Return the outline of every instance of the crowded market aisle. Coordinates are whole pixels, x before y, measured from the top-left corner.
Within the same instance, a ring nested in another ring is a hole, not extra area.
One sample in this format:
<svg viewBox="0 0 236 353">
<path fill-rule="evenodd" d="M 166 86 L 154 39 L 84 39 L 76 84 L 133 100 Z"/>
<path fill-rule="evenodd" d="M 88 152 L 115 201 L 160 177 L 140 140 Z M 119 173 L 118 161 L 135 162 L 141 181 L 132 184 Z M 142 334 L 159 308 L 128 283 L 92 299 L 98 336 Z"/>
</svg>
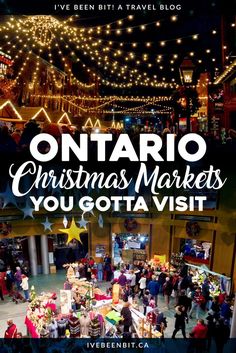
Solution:
<svg viewBox="0 0 236 353">
<path fill-rule="evenodd" d="M 16 306 L 13 302 L 11 298 L 7 296 L 4 297 L 4 302 L 0 301 L 0 338 L 3 338 L 7 325 L 7 320 L 11 318 L 17 327 L 18 332 L 21 332 L 23 336 L 27 335 L 27 332 L 25 323 L 25 319 L 28 303 L 19 302 Z M 34 286 L 37 294 L 39 294 L 42 292 L 56 292 L 57 296 L 56 304 L 57 304 L 59 308 L 59 295 L 60 291 L 63 287 L 65 279 L 65 270 L 59 270 L 56 274 L 46 275 L 39 275 L 36 277 L 30 277 L 29 282 L 30 286 Z M 163 312 L 166 317 L 167 321 L 167 327 L 165 331 L 165 337 L 168 338 L 172 337 L 172 334 L 174 330 L 175 320 L 175 307 L 174 298 L 171 298 L 170 304 L 170 308 L 168 311 L 163 295 L 159 293 L 158 300 L 158 309 Z M 196 319 L 194 318 L 188 322 L 186 326 L 186 330 L 187 336 L 191 331 L 196 324 Z M 98 284 L 101 290 L 105 292 L 110 285 L 110 282 L 103 281 Z M 142 301 L 140 301 L 140 312 L 143 312 L 143 308 Z M 175 337 L 183 337 L 180 330 Z M 203 313 L 200 316 L 204 318 L 207 314 Z"/>
</svg>

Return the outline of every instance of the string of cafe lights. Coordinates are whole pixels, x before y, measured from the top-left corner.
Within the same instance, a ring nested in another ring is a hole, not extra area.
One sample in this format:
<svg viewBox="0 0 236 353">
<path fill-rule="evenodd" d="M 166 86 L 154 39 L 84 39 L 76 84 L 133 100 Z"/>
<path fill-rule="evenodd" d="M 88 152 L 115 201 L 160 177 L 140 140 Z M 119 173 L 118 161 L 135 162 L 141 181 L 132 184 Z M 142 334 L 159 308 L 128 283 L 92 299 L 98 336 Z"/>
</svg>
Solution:
<svg viewBox="0 0 236 353">
<path fill-rule="evenodd" d="M 151 105 L 151 104 L 147 103 L 140 106 L 132 107 L 127 107 L 118 105 L 114 105 L 111 111 L 110 109 L 110 114 L 116 114 L 118 108 L 118 111 L 122 111 L 124 114 L 127 113 L 133 112 L 134 113 L 140 111 L 138 112 L 144 111 L 144 108 L 146 108 Z M 106 105 L 104 104 L 99 106 L 88 108 L 87 107 L 87 112 L 101 111 L 101 107 Z M 172 108 L 167 106 L 155 105 L 156 108 L 153 108 L 150 110 L 153 114 L 157 109 L 159 107 L 163 109 L 172 110 Z M 154 106 L 153 103 L 152 104 L 152 106 Z M 109 103 L 105 104 L 108 105 Z"/>
<path fill-rule="evenodd" d="M 28 33 L 24 30 L 22 30 L 19 36 L 19 32 L 21 28 L 19 24 L 15 26 L 11 23 L 8 22 L 9 27 L 8 29 L 5 25 L 0 27 L 0 31 L 6 30 L 8 31 L 16 27 L 18 28 L 14 31 L 18 34 L 15 38 L 19 39 L 19 43 L 23 43 L 21 48 L 24 48 L 19 50 L 18 50 L 17 54 L 13 56 L 13 49 L 15 49 L 15 46 L 11 46 L 11 42 L 7 41 L 6 45 L 10 46 L 11 50 L 9 49 L 6 51 L 10 54 L 16 59 L 24 54 L 24 50 L 29 50 L 32 54 L 32 49 L 36 50 L 38 49 L 37 53 L 34 52 L 34 57 L 37 63 L 42 60 L 46 63 L 47 63 L 51 70 L 53 75 L 55 84 L 56 84 L 55 72 L 55 68 L 58 72 L 58 68 L 57 68 L 53 65 L 52 54 L 51 52 L 50 54 L 51 47 L 47 45 L 48 61 L 48 62 L 41 57 L 44 48 L 46 47 L 42 45 L 41 46 L 37 46 L 35 40 L 34 42 L 33 38 L 27 35 L 27 36 L 26 40 L 22 39 L 22 34 L 26 35 Z M 78 80 L 77 81 L 78 86 L 85 88 L 89 88 L 94 87 L 94 84 L 90 85 L 84 84 Z M 13 17 L 11 17 L 11 21 L 15 21 Z M 21 68 L 17 71 L 23 71 L 21 66 Z M 32 87 L 34 82 L 31 82 Z M 17 76 L 16 82 L 19 77 Z M 44 16 L 42 17 L 46 17 L 48 16 Z"/>
<path fill-rule="evenodd" d="M 136 115 L 134 116 L 143 115 L 149 115 L 149 116 L 165 114 L 170 115 L 171 111 L 169 110 L 156 110 L 152 111 L 146 110 L 142 110 L 138 111 L 130 111 L 126 114 L 129 115 Z M 113 113 L 109 110 L 97 110 L 95 111 L 91 111 L 90 114 L 106 114 L 110 115 Z M 116 115 L 124 115 L 124 110 L 120 110 L 115 112 Z"/>
<path fill-rule="evenodd" d="M 142 96 L 115 96 L 117 95 L 111 96 L 96 97 L 90 96 L 80 96 L 64 95 L 63 97 L 72 100 L 96 101 L 100 101 L 109 100 L 133 102 L 155 102 L 170 101 L 171 99 L 170 97 L 166 96 L 157 96 L 159 97 L 151 96 L 146 96 L 148 97 Z M 62 96 L 56 95 L 48 95 L 32 94 L 32 97 L 39 98 L 47 98 L 58 99 L 62 97 Z"/>
<path fill-rule="evenodd" d="M 158 98 L 156 103 L 154 100 L 148 101 L 147 100 L 144 104 L 130 108 L 126 107 L 128 106 L 123 106 L 113 103 L 117 100 L 115 96 L 114 99 L 107 101 L 104 103 L 94 107 L 87 107 L 80 102 L 75 102 L 75 98 L 65 96 L 63 97 L 56 96 L 53 98 L 59 98 L 80 110 L 81 112 L 88 113 L 98 113 L 111 114 L 115 115 L 116 114 L 127 113 L 131 114 L 132 113 L 136 113 L 153 114 L 157 112 L 163 111 L 163 108 L 166 112 L 170 112 L 172 110 L 171 106 L 161 105 L 160 103 L 164 103 L 170 99 L 161 101 Z M 144 102 L 144 98 L 136 97 L 132 100 L 125 96 L 124 101 L 127 102 L 132 102 L 139 103 L 141 99 Z M 32 95 L 32 98 L 43 98 L 47 99 L 52 98 L 52 96 Z M 143 109 L 148 106 L 156 106 L 153 108 L 149 111 Z M 110 110 L 106 109 L 102 109 L 102 107 L 110 105 Z M 121 97 L 119 97 L 118 101 L 121 101 Z M 77 101 L 78 101 L 78 97 L 76 97 Z"/>
<path fill-rule="evenodd" d="M 52 61 L 51 60 L 51 62 L 52 62 Z"/>
<path fill-rule="evenodd" d="M 128 107 L 119 105 L 115 102 L 142 103 L 144 104 L 139 105 L 130 109 L 134 111 L 148 105 L 158 106 L 170 108 L 165 105 L 160 105 L 160 103 L 166 103 L 171 101 L 170 97 L 165 96 L 155 97 L 144 97 L 130 96 L 132 97 L 124 96 L 114 96 L 100 97 L 70 96 L 62 96 L 54 95 L 56 96 L 48 95 L 32 94 L 31 96 L 32 98 L 49 99 L 53 99 L 57 100 L 60 99 L 65 98 L 68 103 L 74 103 L 74 106 L 79 106 L 88 112 L 97 110 L 107 105 L 111 105 L 111 109 L 110 113 L 115 113 L 115 109 L 119 108 L 124 110 L 123 111 L 129 109 Z M 99 104 L 93 107 L 89 107 L 84 104 L 90 102 L 94 102 Z"/>
<path fill-rule="evenodd" d="M 110 84 L 109 81 L 108 84 Z M 33 28 L 34 28 L 34 27 L 33 26 Z M 50 61 L 51 61 L 51 60 L 50 59 Z M 124 87 L 124 84 L 123 85 Z"/>
<path fill-rule="evenodd" d="M 130 70 L 130 66 L 126 65 L 120 68 L 120 66 L 117 60 L 113 60 L 106 52 L 110 52 L 110 47 L 103 45 L 103 41 L 99 39 L 95 42 L 93 37 L 84 35 L 92 28 L 78 28 L 70 27 L 50 16 L 30 16 L 25 19 L 20 19 L 18 22 L 12 17 L 9 29 L 15 26 L 11 23 L 15 22 L 19 32 L 21 29 L 28 37 L 28 46 L 31 39 L 32 44 L 35 48 L 36 44 L 40 47 L 39 51 L 48 46 L 51 50 L 51 44 L 55 41 L 57 37 L 52 30 L 62 30 L 59 37 L 64 43 L 65 41 L 64 35 L 68 37 L 68 42 L 73 45 L 77 45 L 79 53 L 82 50 L 89 51 L 90 59 L 99 56 L 101 61 L 101 66 L 104 67 L 104 63 L 106 63 L 109 73 L 121 77 L 123 81 L 125 81 L 124 70 L 129 71 L 128 82 L 124 82 L 120 83 L 112 81 L 106 78 L 96 77 L 104 84 L 113 87 L 119 87 L 123 88 L 137 86 L 166 87 L 173 87 L 176 85 L 174 81 L 170 83 L 167 82 L 164 76 L 161 81 L 157 80 L 157 76 L 150 77 L 144 72 L 135 68 Z M 185 37 L 159 42 L 164 46 L 169 41 L 176 40 L 180 45 Z M 133 28 L 140 28 L 145 31 L 147 25 L 152 25 L 153 23 L 148 24 L 133 26 Z M 143 53 L 142 62 L 147 62 L 148 67 L 153 64 L 147 61 L 147 55 Z M 117 49 L 113 49 L 111 53 L 127 58 L 127 56 L 122 52 L 123 55 L 119 54 Z M 88 43 L 89 41 L 90 45 L 93 41 L 94 47 L 99 46 L 102 50 L 93 49 Z M 177 54 L 174 54 L 170 62 L 172 65 L 177 57 Z M 136 55 L 129 55 L 129 60 L 136 60 Z M 157 55 L 157 63 L 161 61 L 162 55 Z M 198 35 L 196 34 L 192 35 L 193 40 L 198 39 Z M 78 32 L 82 45 L 78 45 Z M 94 86 L 94 83 L 90 85 L 81 86 L 90 88 Z M 52 64 L 52 53 L 48 59 Z M 63 50 L 60 50 L 62 58 L 64 58 Z M 70 54 L 77 54 L 72 50 L 70 50 Z M 189 55 L 194 56 L 195 52 L 190 52 Z M 75 57 L 81 61 L 80 56 L 75 55 Z M 158 69 L 163 70 L 163 66 L 161 64 Z M 101 26 L 95 26 L 98 31 Z M 152 42 L 147 42 L 147 48 Z M 29 34 L 33 34 L 32 38 L 30 39 Z M 109 45 L 114 42 L 108 41 Z M 54 75 L 54 81 L 56 81 L 55 73 Z M 212 32 L 216 35 L 216 30 Z M 125 44 L 121 41 L 122 46 Z M 6 25 L 3 29 L 7 29 Z M 119 68 L 120 72 L 116 72 Z M 65 45 L 69 48 L 68 44 Z M 105 54 L 103 56 L 103 50 Z M 25 23 L 27 28 L 25 28 Z M 75 43 L 76 38 L 77 42 Z"/>
<path fill-rule="evenodd" d="M 100 66 L 101 64 L 106 71 L 108 66 L 110 65 L 110 61 L 113 62 L 111 73 L 113 73 L 117 70 L 118 66 L 118 62 L 114 61 L 110 59 L 109 62 L 107 56 L 101 58 L 99 55 L 100 55 L 100 51 L 95 51 L 91 50 L 91 46 L 90 48 L 86 42 L 85 46 L 89 51 L 91 55 L 99 56 L 99 60 L 103 60 L 103 65 L 101 62 L 97 62 Z M 138 73 L 137 69 L 132 69 L 126 65 L 121 67 L 121 71 L 116 75 L 118 76 L 122 76 L 123 80 L 124 79 L 128 78 L 122 74 L 126 71 L 128 71 L 130 76 L 132 77 L 134 73 Z M 147 85 L 147 81 L 151 80 L 149 78 L 145 78 L 140 75 L 139 75 L 137 79 L 138 80 L 142 80 L 143 85 Z M 126 87 L 131 87 L 133 84 L 132 80 L 129 81 L 132 81 L 127 84 L 122 84 L 123 87 L 128 86 Z M 103 79 L 103 83 L 106 83 L 107 85 L 111 84 L 109 85 L 117 86 L 117 84 L 112 84 L 108 81 Z M 105 47 L 106 51 L 110 48 Z M 95 43 L 93 41 L 93 45 L 98 43 L 99 42 Z M 94 60 L 94 57 L 92 56 L 92 60 Z M 84 45 L 82 45 L 82 48 L 84 48 Z M 87 51 L 83 53 L 87 54 Z M 90 71 L 90 69 L 87 70 Z M 114 65 L 115 62 L 115 67 Z M 144 75 L 145 77 L 145 72 Z"/>
<path fill-rule="evenodd" d="M 62 60 L 65 61 L 65 58 L 63 56 Z M 63 38 L 59 38 L 62 39 L 63 41 Z M 45 40 L 44 37 L 43 40 Z M 41 36 L 40 39 L 41 41 Z M 34 26 L 33 27 L 34 29 Z M 67 46 L 68 46 L 68 45 L 67 44 Z M 59 52 L 60 52 L 60 51 L 59 50 Z M 72 51 L 72 53 L 73 53 L 73 52 Z"/>
</svg>

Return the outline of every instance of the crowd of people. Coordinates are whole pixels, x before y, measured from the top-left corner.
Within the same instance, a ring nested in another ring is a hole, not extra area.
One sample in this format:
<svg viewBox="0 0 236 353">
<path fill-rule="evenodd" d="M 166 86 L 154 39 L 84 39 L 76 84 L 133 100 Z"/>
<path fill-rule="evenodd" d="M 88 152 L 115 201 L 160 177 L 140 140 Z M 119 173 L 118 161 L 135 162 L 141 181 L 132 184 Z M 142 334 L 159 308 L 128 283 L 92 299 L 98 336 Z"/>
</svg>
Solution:
<svg viewBox="0 0 236 353">
<path fill-rule="evenodd" d="M 25 302 L 30 300 L 29 293 L 29 285 L 28 281 L 29 281 L 28 273 L 24 272 L 24 268 L 19 267 L 21 266 L 16 266 L 15 271 L 14 271 L 8 266 L 6 271 L 0 272 L 0 297 L 3 302 L 4 300 L 4 295 L 8 294 L 7 295 L 13 299 L 11 300 L 17 304 L 18 304 L 19 301 Z M 21 291 L 23 291 L 24 296 L 22 296 Z"/>
<path fill-rule="evenodd" d="M 137 302 L 139 309 L 146 317 L 162 334 L 162 340 L 168 323 L 165 315 L 170 310 L 174 311 L 174 329 L 171 338 L 176 339 L 176 334 L 181 331 L 184 339 L 187 339 L 186 323 L 197 320 L 197 324 L 193 328 L 189 334 L 191 348 L 195 341 L 190 338 L 203 339 L 209 350 L 213 339 L 217 342 L 218 352 L 222 352 L 223 346 L 229 337 L 232 309 L 232 298 L 225 293 L 223 280 L 221 283 L 221 290 L 219 295 L 212 297 L 210 293 L 210 279 L 206 278 L 200 283 L 194 282 L 192 274 L 184 269 L 171 273 L 159 269 L 145 262 L 137 262 L 133 264 L 123 264 L 113 267 L 110 255 L 106 254 L 97 264 L 91 256 L 78 262 L 74 272 L 77 278 L 86 278 L 95 287 L 106 286 L 108 295 L 112 295 L 112 288 L 114 284 L 118 284 L 120 289 L 120 299 L 124 305 L 121 312 L 123 330 L 122 334 L 132 336 L 133 328 L 133 321 L 130 306 Z M 53 319 L 48 327 L 43 327 L 40 333 L 40 337 L 81 337 L 81 331 L 93 336 L 93 328 L 98 333 L 98 324 L 96 314 L 92 319 L 85 309 L 79 320 L 76 314 L 79 306 L 73 305 L 70 316 L 66 320 L 62 317 L 58 320 Z M 17 300 L 16 293 L 20 294 L 22 290 L 24 294 L 23 301 L 30 300 L 28 279 L 19 266 L 14 273 L 9 267 L 5 273 L 1 273 L 0 286 L 1 299 L 3 300 L 3 290 L 5 286 L 13 301 Z M 17 329 L 12 320 L 9 319 L 5 337 L 17 337 Z M 64 289 L 71 289 L 69 281 L 65 280 Z M 165 308 L 161 310 L 158 305 L 164 301 Z M 76 291 L 73 298 L 76 305 Z M 101 327 L 97 337 L 102 335 Z"/>
</svg>

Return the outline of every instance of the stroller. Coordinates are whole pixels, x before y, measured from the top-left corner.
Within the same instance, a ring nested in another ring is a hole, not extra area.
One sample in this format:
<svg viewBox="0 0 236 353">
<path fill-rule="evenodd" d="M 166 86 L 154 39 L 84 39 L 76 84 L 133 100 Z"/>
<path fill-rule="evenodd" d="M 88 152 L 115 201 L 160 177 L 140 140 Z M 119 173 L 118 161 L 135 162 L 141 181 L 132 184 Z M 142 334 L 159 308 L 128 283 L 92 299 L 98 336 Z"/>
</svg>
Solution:
<svg viewBox="0 0 236 353">
<path fill-rule="evenodd" d="M 18 304 L 19 301 L 23 302 L 23 303 L 27 301 L 25 299 L 17 289 L 16 287 L 13 288 L 12 297 L 12 301 L 16 303 L 14 304 Z"/>
</svg>

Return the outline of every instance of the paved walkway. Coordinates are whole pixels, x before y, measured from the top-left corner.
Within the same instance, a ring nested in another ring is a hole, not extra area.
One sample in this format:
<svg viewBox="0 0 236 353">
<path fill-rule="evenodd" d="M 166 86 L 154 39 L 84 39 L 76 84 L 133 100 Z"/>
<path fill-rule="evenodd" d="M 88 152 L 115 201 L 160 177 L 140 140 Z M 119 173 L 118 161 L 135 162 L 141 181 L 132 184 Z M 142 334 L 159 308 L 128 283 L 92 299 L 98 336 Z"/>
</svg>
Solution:
<svg viewBox="0 0 236 353">
<path fill-rule="evenodd" d="M 5 300 L 0 302 L 0 338 L 4 337 L 4 333 L 7 326 L 6 322 L 9 318 L 13 319 L 20 333 L 21 331 L 23 335 L 26 335 L 26 328 L 24 322 L 28 303 L 22 303 L 16 304 L 12 302 L 11 298 L 5 296 Z M 42 292 L 52 291 L 57 293 L 59 298 L 59 291 L 63 288 L 63 284 L 65 279 L 65 271 L 63 270 L 56 273 L 58 274 L 44 275 L 39 275 L 36 277 L 31 277 L 29 281 L 30 286 L 34 284 L 37 295 Z M 174 327 L 174 313 L 175 315 L 174 306 L 174 302 L 171 302 L 170 309 L 171 310 L 167 310 L 162 296 L 160 294 L 158 301 L 158 306 L 160 310 L 164 312 L 168 322 L 168 326 L 165 332 L 165 337 L 171 337 Z M 192 329 L 192 328 L 196 323 L 196 319 L 191 319 L 186 326 L 186 332 L 189 333 Z M 102 290 L 105 290 L 109 284 L 109 282 L 101 282 L 100 286 Z M 180 330 L 175 338 L 182 337 Z M 142 311 L 142 307 L 140 305 L 140 311 Z M 204 313 L 201 314 L 204 316 Z"/>
</svg>

